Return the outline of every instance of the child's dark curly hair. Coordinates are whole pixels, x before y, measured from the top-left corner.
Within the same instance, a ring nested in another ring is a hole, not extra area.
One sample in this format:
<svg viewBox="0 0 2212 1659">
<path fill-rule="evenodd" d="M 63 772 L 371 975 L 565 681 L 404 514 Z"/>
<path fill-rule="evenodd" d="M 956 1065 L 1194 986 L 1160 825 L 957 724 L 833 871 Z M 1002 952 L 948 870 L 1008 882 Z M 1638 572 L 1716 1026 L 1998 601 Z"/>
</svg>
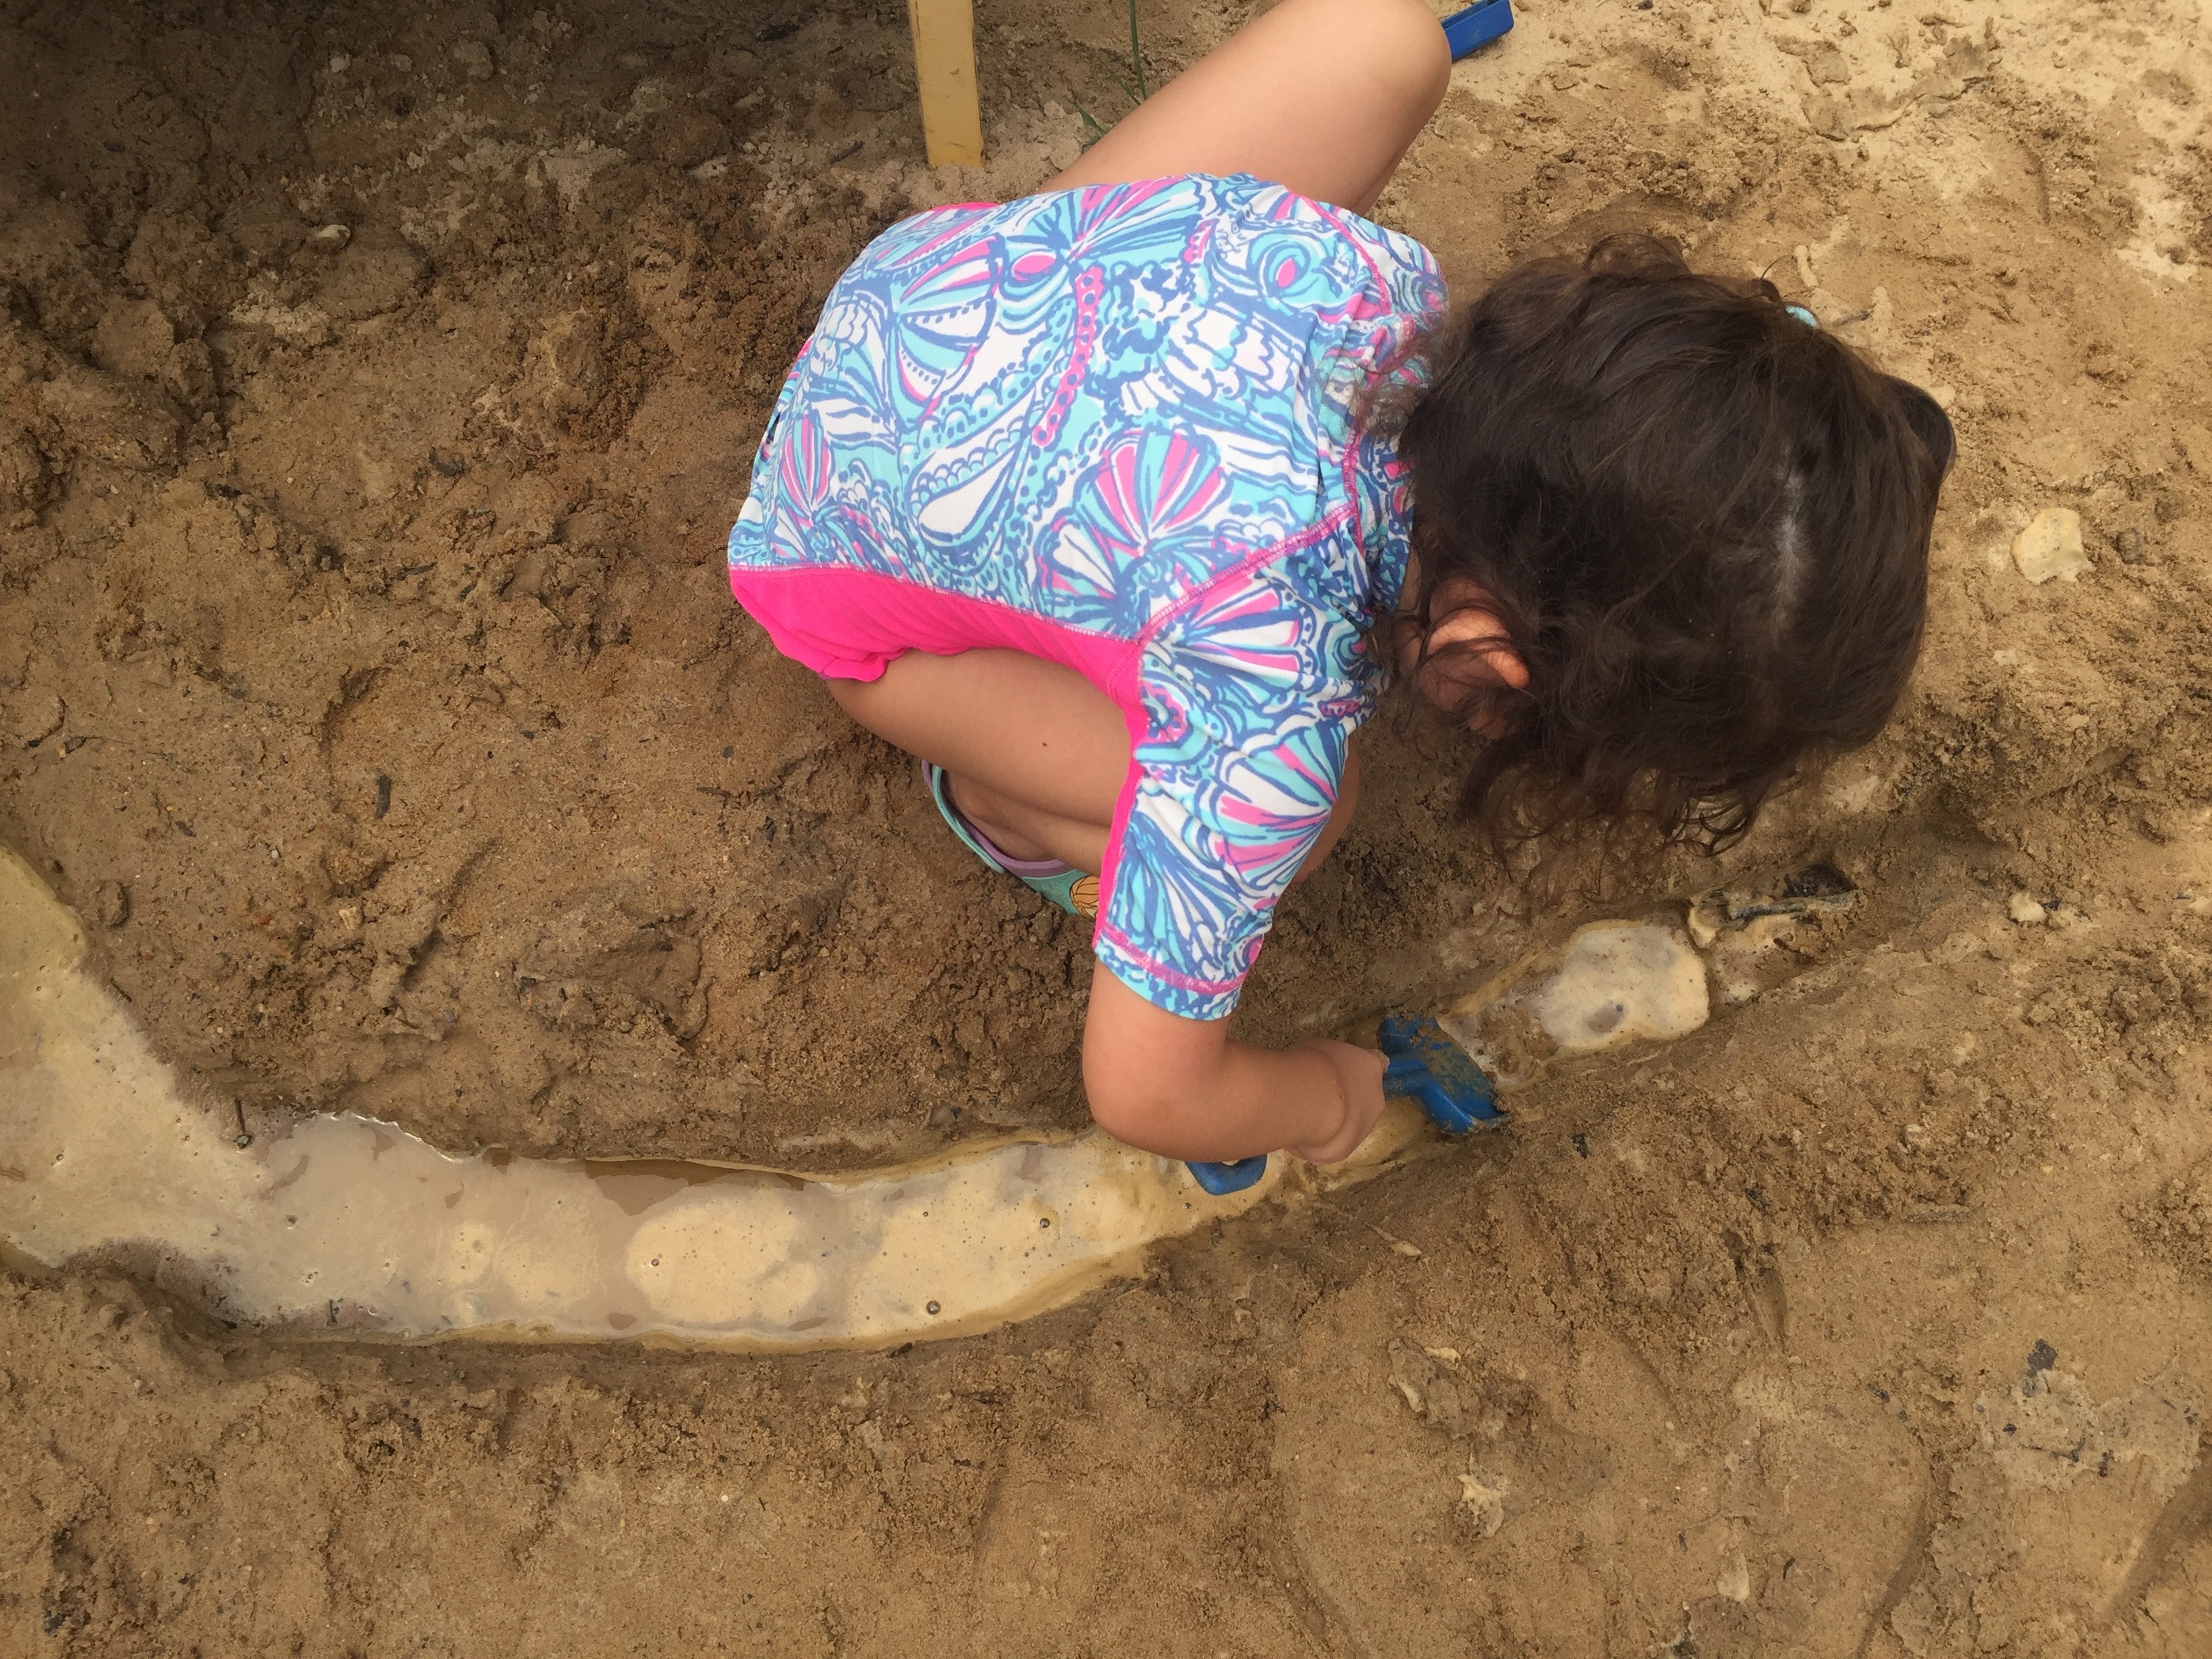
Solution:
<svg viewBox="0 0 2212 1659">
<path fill-rule="evenodd" d="M 1716 848 L 1739 837 L 1801 761 L 1869 743 L 1894 710 L 1919 651 L 1932 514 L 1954 449 L 1950 422 L 1926 392 L 1874 369 L 1844 343 L 1790 314 L 1771 283 L 1695 274 L 1666 243 L 1638 237 L 1607 239 L 1582 259 L 1542 258 L 1512 270 L 1425 345 L 1430 380 L 1403 413 L 1399 450 L 1410 468 L 1417 582 L 1398 629 L 1427 664 L 1431 633 L 1475 583 L 1488 594 L 1529 676 L 1523 690 L 1486 683 L 1468 692 L 1457 714 L 1499 732 L 1463 783 L 1462 807 L 1504 847 L 1588 819 L 1654 822 L 1663 837 Z"/>
</svg>

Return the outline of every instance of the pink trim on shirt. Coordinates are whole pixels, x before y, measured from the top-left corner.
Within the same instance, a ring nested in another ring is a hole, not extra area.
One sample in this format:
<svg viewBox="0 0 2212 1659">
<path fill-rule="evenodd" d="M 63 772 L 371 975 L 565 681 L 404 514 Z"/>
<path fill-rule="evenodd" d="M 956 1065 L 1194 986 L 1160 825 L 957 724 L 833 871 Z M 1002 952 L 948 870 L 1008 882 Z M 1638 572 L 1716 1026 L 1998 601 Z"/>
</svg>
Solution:
<svg viewBox="0 0 2212 1659">
<path fill-rule="evenodd" d="M 1103 899 L 1094 934 L 1104 938 L 1125 955 L 1145 966 L 1146 971 L 1163 982 L 1200 995 L 1217 995 L 1235 990 L 1243 982 L 1244 975 L 1231 980 L 1214 981 L 1198 978 L 1164 964 L 1148 952 L 1136 947 L 1119 929 L 1111 927 L 1107 921 L 1107 912 Z"/>
<path fill-rule="evenodd" d="M 766 629 L 780 652 L 827 678 L 872 681 L 880 678 L 890 661 L 912 649 L 944 656 L 978 648 L 1009 648 L 1073 668 L 1125 711 L 1142 711 L 1133 667 L 1136 642 L 1075 628 L 1022 611 L 997 601 L 945 592 L 906 578 L 848 568 L 803 566 L 768 568 L 732 567 L 731 588 L 738 604 Z"/>
</svg>

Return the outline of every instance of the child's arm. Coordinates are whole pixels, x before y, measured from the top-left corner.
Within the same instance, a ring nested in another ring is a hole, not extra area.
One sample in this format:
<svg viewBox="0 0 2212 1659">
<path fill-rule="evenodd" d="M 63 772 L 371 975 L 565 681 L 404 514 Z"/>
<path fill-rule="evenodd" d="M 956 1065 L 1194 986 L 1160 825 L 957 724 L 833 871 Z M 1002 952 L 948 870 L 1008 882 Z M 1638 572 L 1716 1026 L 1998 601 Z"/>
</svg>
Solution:
<svg viewBox="0 0 2212 1659">
<path fill-rule="evenodd" d="M 1279 1052 L 1228 1039 L 1226 1020 L 1187 1019 L 1152 1005 L 1103 968 L 1094 968 L 1084 1047 L 1084 1078 L 1093 1117 L 1109 1133 L 1127 1144 L 1182 1160 L 1230 1161 L 1282 1149 L 1321 1164 L 1343 1159 L 1364 1140 L 1382 1111 L 1384 1056 L 1347 1043 L 1317 1038 Z"/>
</svg>

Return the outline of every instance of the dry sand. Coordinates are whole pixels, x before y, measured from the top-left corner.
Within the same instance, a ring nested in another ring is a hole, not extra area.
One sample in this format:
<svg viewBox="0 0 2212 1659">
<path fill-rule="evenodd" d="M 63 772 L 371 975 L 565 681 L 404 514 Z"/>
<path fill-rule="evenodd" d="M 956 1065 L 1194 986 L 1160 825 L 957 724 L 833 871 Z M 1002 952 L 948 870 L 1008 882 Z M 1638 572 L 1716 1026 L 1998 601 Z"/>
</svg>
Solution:
<svg viewBox="0 0 2212 1659">
<path fill-rule="evenodd" d="M 2175 1655 L 2212 1652 L 2212 1146 L 2204 1036 L 2212 1019 L 2212 10 L 2201 0 L 1531 3 L 1505 44 L 1468 64 L 1377 216 L 1430 243 L 1464 288 L 1523 252 L 1653 227 L 1717 267 L 1759 270 L 1951 406 L 1963 451 L 1937 534 L 1929 648 L 1904 714 L 1881 743 L 1794 798 L 1720 867 L 1685 859 L 1644 878 L 1651 902 L 1832 863 L 1863 899 L 1741 959 L 1733 1005 L 1692 1038 L 1565 1066 L 1525 1093 L 1513 1129 L 1316 1205 L 1258 1211 L 1163 1250 L 1142 1283 L 992 1334 L 899 1352 L 764 1358 L 635 1347 L 313 1343 L 229 1329 L 116 1267 L 0 1273 L 0 1654 L 1032 1654 Z M 1073 1127 L 1084 940 L 945 836 L 898 757 L 860 734 L 727 604 L 719 552 L 768 400 L 835 274 L 872 233 L 915 207 L 1030 189 L 1121 112 L 1118 4 L 981 7 L 986 172 L 923 167 L 899 9 L 846 4 L 46 5 L 6 0 L 0 45 L 0 832 L 86 919 L 100 968 L 212 1109 L 278 1135 L 301 1110 L 359 1109 L 458 1152 L 701 1157 L 841 1170 L 927 1154 L 969 1133 Z M 1449 821 L 1456 740 L 1405 715 L 1375 733 L 1361 822 L 1279 922 L 1243 1014 L 1254 1036 L 1346 1028 L 1390 1004 L 1437 1006 L 1592 914 L 1525 899 Z M 1146 0 L 1144 36 L 1164 75 L 1219 40 L 1243 10 Z"/>
</svg>

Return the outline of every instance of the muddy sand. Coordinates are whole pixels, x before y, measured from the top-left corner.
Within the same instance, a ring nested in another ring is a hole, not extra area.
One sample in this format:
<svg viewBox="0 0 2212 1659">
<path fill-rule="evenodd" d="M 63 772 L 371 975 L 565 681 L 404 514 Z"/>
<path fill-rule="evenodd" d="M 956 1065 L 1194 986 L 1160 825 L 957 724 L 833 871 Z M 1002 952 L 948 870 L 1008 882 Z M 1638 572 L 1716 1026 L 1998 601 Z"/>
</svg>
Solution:
<svg viewBox="0 0 2212 1659">
<path fill-rule="evenodd" d="M 1441 1006 L 1600 915 L 1696 926 L 1692 901 L 1826 866 L 1856 896 L 1711 953 L 1711 1018 L 1692 1035 L 1560 1059 L 1512 1097 L 1511 1127 L 1346 1188 L 1200 1224 L 1072 1305 L 951 1340 L 793 1354 L 267 1333 L 128 1249 L 0 1270 L 0 1654 L 1326 1654 L 2202 1655 L 2212 1651 L 2212 1137 L 2205 1037 L 2212 1019 L 2212 13 L 2201 0 L 1531 3 L 1507 41 L 1469 62 L 1380 209 L 1469 289 L 1519 254 L 1653 228 L 1715 267 L 1760 271 L 1949 406 L 1963 445 L 1936 538 L 1929 649 L 1900 719 L 1718 863 L 1681 858 L 1588 905 L 1531 899 L 1449 821 L 1462 741 L 1401 711 L 1366 743 L 1370 799 L 1332 866 L 1286 904 L 1239 1018 L 1255 1037 L 1355 1029 L 1387 1006 Z M 887 5 L 39 6 L 8 0 L 0 27 L 0 836 L 82 920 L 91 974 L 211 1123 L 265 1150 L 331 1113 L 365 1114 L 460 1158 L 708 1159 L 845 1175 L 1076 1127 L 1084 938 L 945 835 L 898 757 L 854 730 L 727 602 L 720 550 L 769 399 L 835 274 L 874 231 L 915 209 L 1031 189 L 1125 111 L 1119 5 L 980 8 L 986 169 L 924 166 L 902 12 Z M 1143 40 L 1164 76 L 1233 29 L 1243 9 L 1145 0 Z M 0 1158 L 0 1216 L 40 1174 Z"/>
</svg>

